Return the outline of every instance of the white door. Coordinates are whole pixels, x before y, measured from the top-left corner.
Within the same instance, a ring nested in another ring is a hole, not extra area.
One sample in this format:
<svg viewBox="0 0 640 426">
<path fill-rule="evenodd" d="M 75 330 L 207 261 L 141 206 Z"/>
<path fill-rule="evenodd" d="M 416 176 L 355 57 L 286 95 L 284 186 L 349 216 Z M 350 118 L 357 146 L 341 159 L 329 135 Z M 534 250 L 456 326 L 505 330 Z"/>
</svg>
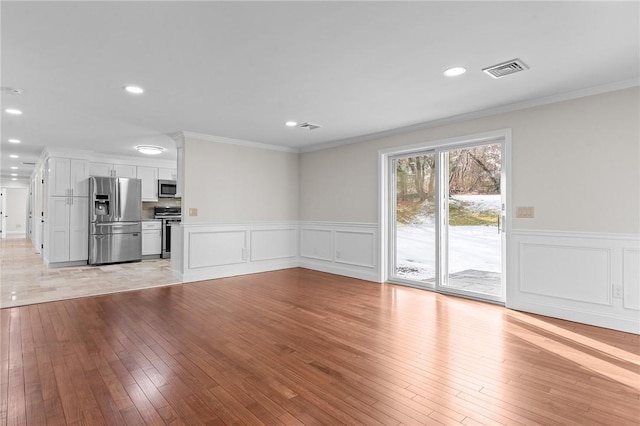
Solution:
<svg viewBox="0 0 640 426">
<path fill-rule="evenodd" d="M 6 228 L 6 188 L 0 188 L 0 238 L 5 238 Z"/>
<path fill-rule="evenodd" d="M 95 163 L 91 162 L 89 165 L 89 175 L 92 176 L 107 177 L 111 177 L 112 173 L 113 165 L 106 163 Z"/>
<path fill-rule="evenodd" d="M 89 201 L 88 197 L 70 197 L 69 214 L 69 261 L 73 261 L 88 260 L 88 213 Z"/>
<path fill-rule="evenodd" d="M 158 201 L 157 188 L 158 172 L 158 168 L 151 167 L 137 166 L 137 178 L 142 180 L 141 184 L 142 186 L 141 195 L 142 201 Z"/>
<path fill-rule="evenodd" d="M 481 299 L 503 302 L 505 293 L 504 255 L 505 239 L 504 227 L 506 202 L 504 189 L 505 183 L 503 161 L 504 144 L 500 142 L 474 145 L 440 151 L 440 198 L 441 202 L 439 244 L 441 255 L 440 276 L 436 283 L 438 291 L 453 293 Z"/>
<path fill-rule="evenodd" d="M 136 178 L 137 173 L 136 168 L 136 166 L 128 165 L 126 165 L 114 164 L 114 176 L 116 177 L 129 178 Z"/>
<path fill-rule="evenodd" d="M 69 260 L 69 233 L 70 197 L 48 197 L 48 216 L 46 224 L 47 239 L 45 240 L 44 247 L 45 254 L 44 258 L 49 262 L 61 262 Z"/>
<path fill-rule="evenodd" d="M 48 192 L 47 196 L 70 196 L 70 159 L 66 158 L 60 158 L 52 157 L 47 160 L 47 174 L 45 180 L 47 180 L 47 186 Z"/>
<path fill-rule="evenodd" d="M 89 188 L 88 189 L 89 166 L 89 161 L 78 159 L 70 159 L 70 187 L 72 191 L 70 195 L 75 197 L 88 196 Z"/>
<path fill-rule="evenodd" d="M 505 257 L 506 237 L 505 228 L 506 206 L 506 138 L 493 136 L 486 139 L 443 144 L 386 155 L 386 190 L 385 227 L 388 231 L 386 264 L 386 279 L 393 282 L 492 301 L 505 302 Z"/>
</svg>

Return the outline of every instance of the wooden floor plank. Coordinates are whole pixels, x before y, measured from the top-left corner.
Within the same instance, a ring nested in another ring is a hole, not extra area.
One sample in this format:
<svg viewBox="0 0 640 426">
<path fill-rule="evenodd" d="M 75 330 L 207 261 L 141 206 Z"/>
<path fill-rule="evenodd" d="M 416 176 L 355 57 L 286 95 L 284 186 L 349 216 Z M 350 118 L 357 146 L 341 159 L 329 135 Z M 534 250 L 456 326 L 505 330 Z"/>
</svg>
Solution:
<svg viewBox="0 0 640 426">
<path fill-rule="evenodd" d="M 460 424 L 557 425 L 572 424 L 637 425 L 640 418 L 640 338 L 636 335 L 507 310 L 502 307 L 388 284 L 383 285 L 301 269 L 280 271 L 17 308 L 2 309 L 0 329 L 0 424 L 87 424 L 160 425 L 164 424 L 377 425 Z"/>
</svg>

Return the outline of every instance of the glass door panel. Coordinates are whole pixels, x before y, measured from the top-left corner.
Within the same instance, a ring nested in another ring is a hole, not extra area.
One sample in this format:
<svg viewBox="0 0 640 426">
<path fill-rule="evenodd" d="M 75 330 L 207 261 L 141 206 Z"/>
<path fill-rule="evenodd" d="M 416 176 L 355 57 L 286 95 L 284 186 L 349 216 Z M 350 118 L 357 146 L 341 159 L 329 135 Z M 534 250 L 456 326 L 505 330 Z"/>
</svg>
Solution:
<svg viewBox="0 0 640 426">
<path fill-rule="evenodd" d="M 404 281 L 411 281 L 412 285 L 423 286 L 432 288 L 435 286 L 436 270 L 436 155 L 434 151 L 421 153 L 408 157 L 401 157 L 392 159 L 392 211 L 394 223 L 391 240 L 394 245 L 391 272 L 392 277 Z"/>
<path fill-rule="evenodd" d="M 449 291 L 494 300 L 503 300 L 502 258 L 503 236 L 501 226 L 504 202 L 502 195 L 502 144 L 497 143 L 445 151 L 441 153 L 442 165 L 442 194 L 444 215 L 441 248 L 444 253 L 442 278 L 439 288 Z"/>
</svg>

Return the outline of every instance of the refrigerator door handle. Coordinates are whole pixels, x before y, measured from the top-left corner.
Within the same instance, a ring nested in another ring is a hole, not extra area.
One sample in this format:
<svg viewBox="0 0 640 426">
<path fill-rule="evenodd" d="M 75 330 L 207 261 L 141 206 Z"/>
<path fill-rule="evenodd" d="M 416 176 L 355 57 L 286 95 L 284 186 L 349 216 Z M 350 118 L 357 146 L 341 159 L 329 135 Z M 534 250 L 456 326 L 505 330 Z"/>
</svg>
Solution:
<svg viewBox="0 0 640 426">
<path fill-rule="evenodd" d="M 121 209 L 120 196 L 121 190 L 120 183 L 119 179 L 115 179 L 115 190 L 116 194 L 115 198 L 116 202 L 115 211 L 116 219 L 119 220 L 122 216 L 120 209 Z"/>
</svg>

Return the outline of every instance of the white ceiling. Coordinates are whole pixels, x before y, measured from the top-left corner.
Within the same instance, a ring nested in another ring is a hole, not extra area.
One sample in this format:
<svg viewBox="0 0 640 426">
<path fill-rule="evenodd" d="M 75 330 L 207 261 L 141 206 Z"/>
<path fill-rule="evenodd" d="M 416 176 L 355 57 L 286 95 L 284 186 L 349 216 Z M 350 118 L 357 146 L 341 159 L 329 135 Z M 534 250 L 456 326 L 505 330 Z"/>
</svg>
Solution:
<svg viewBox="0 0 640 426">
<path fill-rule="evenodd" d="M 175 158 L 174 145 L 168 134 L 185 131 L 302 149 L 472 112 L 614 83 L 635 84 L 640 74 L 639 2 L 219 2 L 1 2 L 1 86 L 24 89 L 23 95 L 2 95 L 2 109 L 16 106 L 25 112 L 19 118 L 2 113 L 2 154 L 0 174 L 7 178 L 10 165 L 18 165 L 20 177 L 28 177 L 32 169 L 21 162 L 35 162 L 44 147 L 89 150 L 111 155 L 138 155 L 132 148 L 138 144 L 153 144 L 171 148 L 162 158 Z M 520 57 L 531 69 L 496 81 L 481 72 L 482 68 Z M 286 120 L 317 123 L 324 127 L 313 131 L 283 126 Z M 455 65 L 465 66 L 469 72 L 457 78 L 444 78 L 442 70 Z M 137 98 L 121 90 L 125 84 L 139 84 L 147 91 Z M 7 144 L 8 137 L 22 139 L 19 145 Z M 9 152 L 22 156 L 17 160 L 9 159 Z"/>
</svg>

